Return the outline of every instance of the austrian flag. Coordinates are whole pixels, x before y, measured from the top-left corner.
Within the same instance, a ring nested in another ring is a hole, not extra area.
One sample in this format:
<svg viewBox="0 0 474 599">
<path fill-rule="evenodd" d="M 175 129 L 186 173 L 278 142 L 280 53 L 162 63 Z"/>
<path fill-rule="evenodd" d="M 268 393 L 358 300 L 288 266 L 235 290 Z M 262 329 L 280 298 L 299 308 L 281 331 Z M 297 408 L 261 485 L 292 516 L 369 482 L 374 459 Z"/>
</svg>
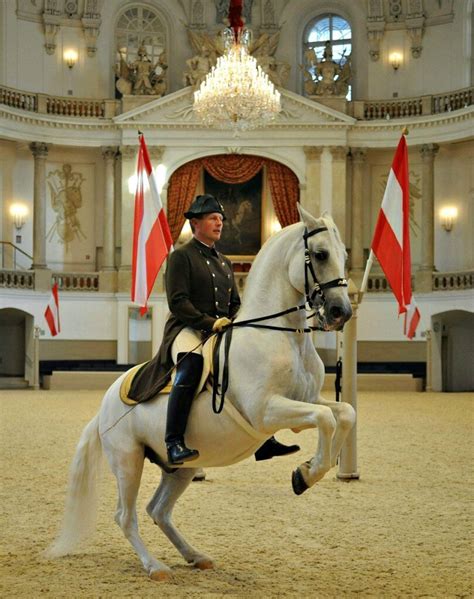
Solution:
<svg viewBox="0 0 474 599">
<path fill-rule="evenodd" d="M 140 305 L 142 314 L 147 311 L 146 304 L 161 266 L 172 248 L 172 238 L 152 168 L 144 137 L 141 133 L 139 139 L 139 149 L 137 169 L 137 185 L 135 197 L 134 227 L 133 246 L 131 299 Z"/>
<path fill-rule="evenodd" d="M 399 314 L 405 313 L 405 334 L 412 339 L 420 319 L 420 314 L 412 294 L 411 275 L 411 258 L 409 228 L 409 185 L 408 154 L 405 136 L 402 135 L 394 157 L 376 226 L 371 249 L 376 256 L 385 274 L 399 305 Z"/>
<path fill-rule="evenodd" d="M 53 286 L 50 300 L 44 314 L 46 320 L 52 336 L 56 336 L 60 331 L 59 304 L 58 289 L 58 285 L 56 281 Z"/>
</svg>

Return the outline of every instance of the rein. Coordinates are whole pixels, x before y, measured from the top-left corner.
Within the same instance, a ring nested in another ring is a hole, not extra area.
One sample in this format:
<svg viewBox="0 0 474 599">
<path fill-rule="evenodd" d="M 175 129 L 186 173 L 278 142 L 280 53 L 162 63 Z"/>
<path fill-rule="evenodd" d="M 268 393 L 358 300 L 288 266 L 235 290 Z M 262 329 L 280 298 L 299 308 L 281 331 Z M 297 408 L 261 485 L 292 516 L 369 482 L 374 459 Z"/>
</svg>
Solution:
<svg viewBox="0 0 474 599">
<path fill-rule="evenodd" d="M 302 334 L 310 333 L 317 330 L 326 330 L 319 326 L 310 326 L 303 328 L 282 327 L 273 325 L 261 324 L 255 324 L 301 310 L 309 312 L 315 307 L 314 302 L 317 295 L 320 304 L 315 312 L 306 317 L 311 318 L 317 314 L 320 320 L 324 315 L 324 305 L 325 301 L 324 290 L 336 287 L 348 287 L 346 278 L 337 278 L 325 283 L 319 282 L 312 264 L 308 243 L 308 238 L 327 230 L 327 227 L 321 227 L 310 231 L 305 227 L 303 237 L 305 249 L 305 303 L 280 312 L 261 317 L 231 323 L 220 332 L 216 333 L 218 337 L 213 355 L 214 371 L 212 394 L 212 405 L 214 413 L 219 414 L 223 409 L 226 392 L 228 388 L 228 360 L 232 335 L 232 329 L 236 327 L 248 327 L 290 332 L 294 332 Z M 221 342 L 225 335 L 224 362 L 221 389 L 219 394 L 219 356 Z M 309 273 L 313 280 L 313 286 L 310 292 Z M 220 394 L 220 403 L 217 407 L 217 398 Z"/>
</svg>

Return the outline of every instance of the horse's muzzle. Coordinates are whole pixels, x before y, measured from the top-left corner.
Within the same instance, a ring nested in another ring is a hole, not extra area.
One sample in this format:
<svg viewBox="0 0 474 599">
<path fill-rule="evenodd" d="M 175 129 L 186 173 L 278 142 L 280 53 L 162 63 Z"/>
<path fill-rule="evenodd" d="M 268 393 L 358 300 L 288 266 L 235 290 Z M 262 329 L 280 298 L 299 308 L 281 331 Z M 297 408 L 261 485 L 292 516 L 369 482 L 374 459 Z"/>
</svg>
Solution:
<svg viewBox="0 0 474 599">
<path fill-rule="evenodd" d="M 340 303 L 339 301 L 331 303 L 326 312 L 326 318 L 328 326 L 331 330 L 342 330 L 345 323 L 351 318 L 352 314 L 352 310 L 351 306 L 349 302 Z"/>
</svg>

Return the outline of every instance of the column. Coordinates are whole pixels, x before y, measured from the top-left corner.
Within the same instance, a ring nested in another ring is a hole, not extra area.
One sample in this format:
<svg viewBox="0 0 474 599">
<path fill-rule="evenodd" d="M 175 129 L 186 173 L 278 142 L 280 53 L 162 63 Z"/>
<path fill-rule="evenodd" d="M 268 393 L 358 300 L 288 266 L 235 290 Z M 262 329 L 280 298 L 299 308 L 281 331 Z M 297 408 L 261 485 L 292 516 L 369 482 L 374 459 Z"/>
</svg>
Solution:
<svg viewBox="0 0 474 599">
<path fill-rule="evenodd" d="M 134 192 L 129 189 L 129 179 L 134 175 L 136 175 L 137 155 L 138 150 L 137 146 L 120 146 L 120 152 L 119 159 L 121 163 L 121 205 L 120 222 L 121 232 L 120 236 L 121 240 L 121 258 L 118 275 L 118 291 L 130 294 L 131 284 L 132 245 L 133 237 L 134 199 Z"/>
<path fill-rule="evenodd" d="M 363 241 L 363 235 L 364 231 L 363 224 L 363 207 L 364 187 L 363 183 L 364 165 L 366 157 L 366 150 L 361 148 L 351 148 L 352 164 L 352 201 L 351 224 L 351 277 L 359 289 L 362 280 L 364 268 Z"/>
<path fill-rule="evenodd" d="M 347 183 L 346 170 L 346 166 L 347 148 L 343 146 L 328 146 L 332 157 L 332 189 L 331 214 L 338 228 L 343 242 L 346 238 L 346 187 Z"/>
<path fill-rule="evenodd" d="M 306 158 L 306 185 L 304 201 L 302 202 L 302 206 L 315 217 L 319 217 L 321 210 L 321 195 L 320 191 L 321 181 L 321 156 L 323 151 L 323 147 L 317 146 L 304 146 L 304 151 Z"/>
<path fill-rule="evenodd" d="M 415 288 L 417 292 L 432 292 L 432 275 L 434 268 L 434 159 L 440 147 L 436 144 L 423 144 L 420 151 L 422 159 L 422 210 L 421 227 L 422 235 L 421 262 L 419 270 L 415 275 Z"/>
<path fill-rule="evenodd" d="M 104 189 L 103 212 L 103 246 L 102 265 L 99 283 L 99 290 L 105 292 L 116 292 L 115 251 L 114 220 L 114 195 L 115 163 L 116 147 L 102 147 L 102 153 L 104 160 Z"/>
<path fill-rule="evenodd" d="M 47 269 L 46 258 L 46 160 L 48 153 L 48 147 L 45 143 L 37 142 L 32 142 L 29 147 L 34 157 L 34 179 L 33 202 L 33 257 L 32 270 Z"/>
</svg>

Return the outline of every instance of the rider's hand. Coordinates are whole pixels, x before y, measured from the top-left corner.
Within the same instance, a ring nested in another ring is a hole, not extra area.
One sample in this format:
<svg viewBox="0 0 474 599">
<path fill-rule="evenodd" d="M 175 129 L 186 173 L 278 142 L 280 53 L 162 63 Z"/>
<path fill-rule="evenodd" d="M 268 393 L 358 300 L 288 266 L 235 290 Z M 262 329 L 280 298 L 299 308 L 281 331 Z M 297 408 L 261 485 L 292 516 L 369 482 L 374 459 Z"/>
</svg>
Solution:
<svg viewBox="0 0 474 599">
<path fill-rule="evenodd" d="M 212 330 L 214 332 L 220 332 L 225 328 L 231 324 L 232 322 L 229 318 L 225 317 L 221 317 L 216 320 L 213 325 Z"/>
</svg>

